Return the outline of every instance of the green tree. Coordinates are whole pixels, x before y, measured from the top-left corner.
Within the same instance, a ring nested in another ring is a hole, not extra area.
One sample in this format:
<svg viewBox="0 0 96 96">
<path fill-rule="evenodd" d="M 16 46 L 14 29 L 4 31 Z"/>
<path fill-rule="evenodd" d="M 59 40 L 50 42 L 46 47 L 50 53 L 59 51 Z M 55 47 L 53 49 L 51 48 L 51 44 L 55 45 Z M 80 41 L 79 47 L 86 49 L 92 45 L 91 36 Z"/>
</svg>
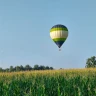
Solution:
<svg viewBox="0 0 96 96">
<path fill-rule="evenodd" d="M 21 64 L 20 66 L 20 70 L 22 70 L 23 72 L 24 68 Z"/>
<path fill-rule="evenodd" d="M 53 67 L 48 68 L 51 70 L 53 70 Z"/>
<path fill-rule="evenodd" d="M 0 66 L 0 72 L 3 72 L 3 70 Z"/>
<path fill-rule="evenodd" d="M 9 72 L 10 71 L 9 68 L 4 69 L 7 71 L 5 72 Z"/>
<path fill-rule="evenodd" d="M 32 69 L 30 65 L 27 64 L 25 67 L 25 70 L 31 70 Z"/>
<path fill-rule="evenodd" d="M 92 68 L 96 67 L 96 57 L 95 56 L 91 56 L 93 57 L 88 58 L 86 62 L 86 66 L 84 67 L 88 68 L 92 67 Z"/>
<path fill-rule="evenodd" d="M 16 66 L 16 71 L 21 71 L 20 66 Z"/>
<path fill-rule="evenodd" d="M 35 65 L 34 66 L 34 70 L 38 70 L 39 69 L 39 65 L 37 64 Z"/>
<path fill-rule="evenodd" d="M 9 68 L 10 72 L 14 71 L 14 70 L 13 66 L 10 66 L 10 70 Z"/>
<path fill-rule="evenodd" d="M 49 66 L 46 66 L 45 69 L 48 70 L 49 70 Z"/>
<path fill-rule="evenodd" d="M 45 70 L 45 66 L 41 65 L 39 66 L 39 70 Z"/>
</svg>

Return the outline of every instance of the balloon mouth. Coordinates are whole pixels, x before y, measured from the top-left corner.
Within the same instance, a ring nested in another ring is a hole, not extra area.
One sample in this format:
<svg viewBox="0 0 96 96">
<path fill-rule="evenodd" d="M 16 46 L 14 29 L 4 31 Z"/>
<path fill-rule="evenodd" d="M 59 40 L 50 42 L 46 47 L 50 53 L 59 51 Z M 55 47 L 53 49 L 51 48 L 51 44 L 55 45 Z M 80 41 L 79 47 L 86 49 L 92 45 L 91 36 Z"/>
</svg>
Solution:
<svg viewBox="0 0 96 96">
<path fill-rule="evenodd" d="M 62 44 L 63 46 L 64 41 L 55 41 L 55 44 L 59 47 L 57 48 L 61 48 Z"/>
<path fill-rule="evenodd" d="M 61 48 L 62 45 L 57 45 L 59 49 L 60 48 Z"/>
</svg>

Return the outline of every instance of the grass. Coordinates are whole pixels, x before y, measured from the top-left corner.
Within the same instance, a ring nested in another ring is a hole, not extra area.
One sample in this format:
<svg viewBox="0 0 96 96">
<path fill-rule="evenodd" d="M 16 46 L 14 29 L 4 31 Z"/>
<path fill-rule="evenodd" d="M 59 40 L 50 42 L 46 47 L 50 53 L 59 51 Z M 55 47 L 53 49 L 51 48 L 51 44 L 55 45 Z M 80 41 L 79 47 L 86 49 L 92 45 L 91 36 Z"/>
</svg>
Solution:
<svg viewBox="0 0 96 96">
<path fill-rule="evenodd" d="M 91 69 L 72 69 L 56 70 L 38 71 L 32 71 L 20 72 L 4 73 L 0 73 L 0 96 L 96 96 L 96 69 L 95 69 L 89 68 Z"/>
</svg>

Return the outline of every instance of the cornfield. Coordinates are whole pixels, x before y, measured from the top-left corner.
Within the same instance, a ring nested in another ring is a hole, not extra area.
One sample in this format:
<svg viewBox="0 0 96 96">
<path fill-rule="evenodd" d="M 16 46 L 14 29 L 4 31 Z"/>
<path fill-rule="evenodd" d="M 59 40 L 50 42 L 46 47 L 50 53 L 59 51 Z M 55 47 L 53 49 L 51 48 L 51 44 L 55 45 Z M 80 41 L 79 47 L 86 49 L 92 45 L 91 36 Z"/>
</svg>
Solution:
<svg viewBox="0 0 96 96">
<path fill-rule="evenodd" d="M 22 72 L 0 73 L 0 96 L 96 96 L 96 69 L 64 69 L 62 70 L 56 70 L 38 71 L 30 71 Z"/>
</svg>

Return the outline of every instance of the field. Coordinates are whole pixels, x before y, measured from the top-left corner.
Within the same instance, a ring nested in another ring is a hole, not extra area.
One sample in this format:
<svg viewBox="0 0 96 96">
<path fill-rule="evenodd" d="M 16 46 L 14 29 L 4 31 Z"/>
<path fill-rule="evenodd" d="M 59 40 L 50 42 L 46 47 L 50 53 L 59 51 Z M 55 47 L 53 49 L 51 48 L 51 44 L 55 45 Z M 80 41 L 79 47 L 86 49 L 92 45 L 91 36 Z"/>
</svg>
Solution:
<svg viewBox="0 0 96 96">
<path fill-rule="evenodd" d="M 18 72 L 6 73 L 0 73 L 0 96 L 96 96 L 96 69 L 65 69 L 63 70 L 59 70 L 35 71 Z"/>
</svg>

